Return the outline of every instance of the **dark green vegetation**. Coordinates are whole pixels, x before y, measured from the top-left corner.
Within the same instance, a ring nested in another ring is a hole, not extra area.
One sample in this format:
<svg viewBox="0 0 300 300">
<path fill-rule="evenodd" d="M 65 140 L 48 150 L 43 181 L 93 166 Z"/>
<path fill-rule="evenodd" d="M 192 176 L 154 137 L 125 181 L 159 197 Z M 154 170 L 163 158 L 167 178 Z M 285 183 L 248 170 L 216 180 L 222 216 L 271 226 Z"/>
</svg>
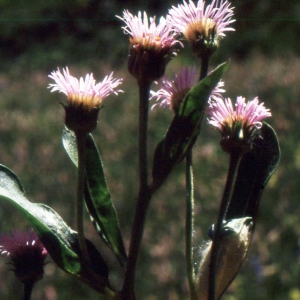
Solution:
<svg viewBox="0 0 300 300">
<path fill-rule="evenodd" d="M 91 71 L 99 81 L 113 69 L 117 76 L 124 77 L 123 94 L 105 100 L 105 108 L 99 113 L 99 124 L 93 135 L 101 153 L 112 198 L 119 215 L 121 229 L 127 247 L 137 190 L 137 82 L 126 72 L 127 40 L 120 27 L 124 25 L 114 16 L 122 14 L 122 10 L 127 8 L 134 13 L 144 9 L 158 16 L 166 13 L 169 5 L 177 5 L 178 1 L 139 1 L 139 7 L 132 1 L 0 1 L 0 163 L 6 165 L 18 175 L 24 187 L 29 201 L 44 203 L 54 208 L 70 226 L 74 226 L 75 168 L 62 147 L 61 137 L 65 112 L 57 102 L 65 100 L 64 96 L 47 90 L 49 72 L 67 65 L 75 76 L 82 76 Z M 247 260 L 224 298 L 230 300 L 300 299 L 299 229 L 300 225 L 299 175 L 300 171 L 300 136 L 299 132 L 300 100 L 299 17 L 300 5 L 295 1 L 233 1 L 236 11 L 236 32 L 228 33 L 214 59 L 215 66 L 231 57 L 231 63 L 224 79 L 228 96 L 234 98 L 241 94 L 249 99 L 258 96 L 272 112 L 273 117 L 266 120 L 277 132 L 281 146 L 282 154 L 280 165 L 266 188 L 261 201 L 256 230 Z M 183 235 L 185 198 L 184 183 L 184 165 L 179 165 L 156 194 L 151 203 L 137 278 L 137 287 L 140 299 L 163 300 L 185 299 L 188 290 L 185 276 Z M 201 249 L 202 238 L 207 238 L 207 230 L 216 217 L 226 173 L 228 158 L 221 150 L 218 144 L 220 137 L 218 132 L 205 125 L 194 151 L 196 211 L 196 227 L 195 240 Z M 78 281 L 58 269 L 51 261 L 47 266 L 44 280 L 36 285 L 33 299 L 99 299 L 98 295 Z M 165 133 L 173 116 L 171 111 L 156 108 L 151 112 L 149 128 L 149 158 L 152 163 L 154 149 Z M 2 258 L 0 262 L 0 299 L 19 299 L 21 294 L 13 274 Z M 11 205 L 0 205 L 0 227 L 2 232 L 9 232 L 12 227 L 24 227 L 28 225 L 25 220 Z M 168 66 L 167 73 L 172 77 L 181 65 L 195 63 L 187 45 Z M 101 248 L 112 270 L 116 287 L 121 285 L 117 261 L 113 261 L 106 246 L 96 242 L 96 246 Z M 87 220 L 86 227 L 87 237 L 93 241 L 98 241 L 92 225 Z"/>
</svg>

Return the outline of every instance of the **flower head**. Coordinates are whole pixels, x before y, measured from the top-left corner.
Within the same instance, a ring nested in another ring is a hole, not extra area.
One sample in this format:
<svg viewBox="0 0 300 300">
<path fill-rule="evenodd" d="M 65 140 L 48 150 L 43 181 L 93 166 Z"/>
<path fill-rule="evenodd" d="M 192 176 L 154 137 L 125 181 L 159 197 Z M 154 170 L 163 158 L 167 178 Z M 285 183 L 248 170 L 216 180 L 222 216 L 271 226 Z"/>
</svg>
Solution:
<svg viewBox="0 0 300 300">
<path fill-rule="evenodd" d="M 269 109 L 265 108 L 264 103 L 259 103 L 258 97 L 256 97 L 252 100 L 245 103 L 245 98 L 240 96 L 236 98 L 235 111 L 230 98 L 224 99 L 217 97 L 209 101 L 209 106 L 206 113 L 210 116 L 208 123 L 218 128 L 221 133 L 223 138 L 222 142 L 224 151 L 229 150 L 241 144 L 247 148 L 251 145 L 252 140 L 255 135 L 257 130 L 261 128 L 263 119 L 272 115 Z"/>
<path fill-rule="evenodd" d="M 176 30 L 183 33 L 186 38 L 190 43 L 193 51 L 196 56 L 201 57 L 204 55 L 210 55 L 215 51 L 219 44 L 220 39 L 225 36 L 225 31 L 234 31 L 234 29 L 229 25 L 236 20 L 230 18 L 233 16 L 233 8 L 229 6 L 232 4 L 226 0 L 213 0 L 212 3 L 206 6 L 204 0 L 198 0 L 197 4 L 190 0 L 188 4 L 185 0 L 182 5 L 178 5 L 178 7 L 172 6 L 169 12 L 169 21 Z"/>
<path fill-rule="evenodd" d="M 22 283 L 26 284 L 30 283 L 34 283 L 39 280 L 43 277 L 44 270 L 43 269 L 44 265 L 44 261 L 47 255 L 47 251 L 33 229 L 29 229 L 28 231 L 22 232 L 16 229 L 12 231 L 12 235 L 0 235 L 0 253 L 9 257 L 11 261 L 10 262 L 12 265 L 16 276 Z"/>
<path fill-rule="evenodd" d="M 176 40 L 178 33 L 174 32 L 173 27 L 168 23 L 164 17 L 161 17 L 158 24 L 156 24 L 156 17 L 150 18 L 149 20 L 146 12 L 143 13 L 139 12 L 137 16 L 133 16 L 128 10 L 124 10 L 123 17 L 118 17 L 127 24 L 123 28 L 125 33 L 129 34 L 131 37 L 129 38 L 130 44 L 130 51 L 128 63 L 128 69 L 131 74 L 138 79 L 153 81 L 159 79 L 164 73 L 166 64 L 168 63 L 171 57 L 175 55 L 174 46 L 180 42 Z"/>
<path fill-rule="evenodd" d="M 151 91 L 152 95 L 150 99 L 151 100 L 156 98 L 157 103 L 152 106 L 152 109 L 158 105 L 161 107 L 167 107 L 172 108 L 176 113 L 180 104 L 190 89 L 195 85 L 197 81 L 197 77 L 196 66 L 191 67 L 183 67 L 179 72 L 175 74 L 175 79 L 172 81 L 170 81 L 165 78 L 160 81 L 159 84 L 161 88 L 157 92 Z"/>
<path fill-rule="evenodd" d="M 113 72 L 108 76 L 106 76 L 102 82 L 96 84 L 96 82 L 93 76 L 93 73 L 86 75 L 85 80 L 81 77 L 79 80 L 71 75 L 67 66 L 63 71 L 63 75 L 60 70 L 54 71 L 48 76 L 56 82 L 53 84 L 49 84 L 49 88 L 52 88 L 51 92 L 58 91 L 63 93 L 67 95 L 68 106 L 82 106 L 86 108 L 86 110 L 90 111 L 96 108 L 99 108 L 101 104 L 103 99 L 113 93 L 116 94 L 123 91 L 114 89 L 122 83 L 122 79 L 113 78 Z"/>
<path fill-rule="evenodd" d="M 122 79 L 113 78 L 113 72 L 104 78 L 102 82 L 96 83 L 92 73 L 86 75 L 83 80 L 82 76 L 79 80 L 70 74 L 67 66 L 62 73 L 59 68 L 48 76 L 56 82 L 53 84 L 49 84 L 49 88 L 52 88 L 51 92 L 58 91 L 67 95 L 67 106 L 64 106 L 66 111 L 66 124 L 73 132 L 77 127 L 81 128 L 87 126 L 89 133 L 96 125 L 97 121 L 98 111 L 100 110 L 103 99 L 113 93 L 116 94 L 123 91 L 115 89 L 122 83 Z"/>
<path fill-rule="evenodd" d="M 172 81 L 166 80 L 168 79 L 163 79 L 159 82 L 160 88 L 157 92 L 151 91 L 152 95 L 150 99 L 151 100 L 156 98 L 157 103 L 152 106 L 152 109 L 158 105 L 161 107 L 168 107 L 173 109 L 175 113 L 177 112 L 180 104 L 186 95 L 189 91 L 197 82 L 198 78 L 196 69 L 196 65 L 192 67 L 184 67 L 175 75 L 175 79 Z M 221 88 L 224 86 L 224 82 L 220 81 L 216 87 L 211 94 L 210 98 L 221 97 L 220 93 L 225 91 Z"/>
</svg>

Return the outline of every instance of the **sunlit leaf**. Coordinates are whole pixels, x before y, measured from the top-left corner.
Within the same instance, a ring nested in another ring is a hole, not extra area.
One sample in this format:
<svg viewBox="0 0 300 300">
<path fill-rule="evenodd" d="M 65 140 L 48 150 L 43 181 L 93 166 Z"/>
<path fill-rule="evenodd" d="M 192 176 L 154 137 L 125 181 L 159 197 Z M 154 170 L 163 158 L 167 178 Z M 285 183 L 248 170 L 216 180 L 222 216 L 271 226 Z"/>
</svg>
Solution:
<svg viewBox="0 0 300 300">
<path fill-rule="evenodd" d="M 77 232 L 73 231 L 53 209 L 43 204 L 29 202 L 26 198 L 24 191 L 20 182 L 16 175 L 10 170 L 4 166 L 0 165 L 0 201 L 7 201 L 16 207 L 25 217 L 36 232 L 52 258 L 59 267 L 68 273 L 76 276 L 82 281 L 99 292 L 103 292 L 109 286 L 108 277 L 108 268 L 99 253 L 90 241 L 86 240 L 89 255 L 94 264 L 88 264 L 80 259 L 80 250 L 77 236 Z"/>
<path fill-rule="evenodd" d="M 220 246 L 217 264 L 216 283 L 216 300 L 220 299 L 227 288 L 235 277 L 246 256 L 251 240 L 253 223 L 250 217 L 236 219 L 230 220 L 225 223 L 221 234 Z M 210 241 L 202 251 L 203 257 L 199 267 L 198 294 L 198 300 L 208 300 L 209 285 L 210 263 L 212 247 L 212 242 Z"/>
</svg>

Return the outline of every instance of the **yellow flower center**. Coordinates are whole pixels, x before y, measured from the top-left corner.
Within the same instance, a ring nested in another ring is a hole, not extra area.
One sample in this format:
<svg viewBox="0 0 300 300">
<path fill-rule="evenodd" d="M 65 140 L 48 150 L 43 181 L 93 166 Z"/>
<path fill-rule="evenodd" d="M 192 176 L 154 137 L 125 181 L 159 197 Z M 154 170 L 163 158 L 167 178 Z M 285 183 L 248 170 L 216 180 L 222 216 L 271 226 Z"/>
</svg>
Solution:
<svg viewBox="0 0 300 300">
<path fill-rule="evenodd" d="M 161 42 L 161 38 L 162 37 L 151 34 L 144 34 L 143 37 L 131 37 L 130 40 L 130 44 L 134 46 L 134 45 L 138 45 L 143 47 L 147 49 L 151 48 L 156 49 L 158 49 L 162 47 Z"/>
<path fill-rule="evenodd" d="M 216 22 L 212 19 L 208 18 L 203 18 L 190 23 L 184 33 L 185 37 L 191 42 L 199 41 L 202 40 L 206 40 L 212 42 L 217 38 L 217 26 Z"/>
<path fill-rule="evenodd" d="M 102 100 L 99 96 L 95 95 L 89 95 L 82 93 L 76 93 L 78 94 L 73 94 L 69 95 L 67 101 L 69 106 L 77 107 L 82 106 L 82 108 L 85 108 L 88 112 L 95 108 L 99 108 L 100 105 Z"/>
</svg>

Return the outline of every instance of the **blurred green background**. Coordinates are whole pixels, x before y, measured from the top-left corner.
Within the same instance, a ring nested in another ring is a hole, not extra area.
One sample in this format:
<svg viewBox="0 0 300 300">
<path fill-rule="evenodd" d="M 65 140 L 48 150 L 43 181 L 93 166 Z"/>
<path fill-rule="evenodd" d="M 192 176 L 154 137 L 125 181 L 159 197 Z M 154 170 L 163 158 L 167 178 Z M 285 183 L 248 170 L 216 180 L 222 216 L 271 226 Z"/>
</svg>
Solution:
<svg viewBox="0 0 300 300">
<path fill-rule="evenodd" d="M 101 152 L 112 197 L 120 218 L 120 224 L 126 245 L 128 247 L 137 189 L 137 95 L 136 82 L 126 71 L 128 36 L 124 35 L 121 28 L 124 24 L 114 15 L 121 16 L 124 9 L 128 9 L 134 14 L 143 9 L 151 15 L 165 15 L 170 7 L 182 2 L 165 0 L 139 1 L 91 0 L 38 1 L 34 0 L 0 0 L 0 163 L 6 165 L 19 176 L 31 201 L 45 203 L 55 209 L 70 226 L 74 226 L 74 201 L 76 177 L 75 169 L 62 148 L 61 137 L 64 120 L 64 112 L 58 101 L 65 101 L 64 96 L 57 93 L 51 94 L 47 88 L 50 81 L 48 74 L 59 67 L 69 66 L 71 74 L 78 77 L 93 72 L 98 82 L 113 69 L 116 76 L 125 78 L 122 87 L 125 93 L 105 100 L 105 109 L 100 111 L 98 127 L 93 134 Z M 299 128 L 300 108 L 299 102 L 300 96 L 300 1 L 258 0 L 235 1 L 231 3 L 235 8 L 235 32 L 229 32 L 213 58 L 211 68 L 231 57 L 231 64 L 224 78 L 228 97 L 245 96 L 248 100 L 258 96 L 272 112 L 273 116 L 268 121 L 276 130 L 281 144 L 282 156 L 280 164 L 263 194 L 256 231 L 247 257 L 240 272 L 224 296 L 224 300 L 300 300 L 300 187 L 299 183 L 300 163 L 300 132 Z M 137 299 L 158 300 L 175 300 L 188 299 L 188 288 L 185 276 L 184 253 L 184 220 L 185 200 L 184 165 L 179 165 L 153 199 L 148 216 L 137 276 Z M 206 125 L 194 149 L 196 212 L 195 242 L 199 250 L 207 236 L 207 230 L 216 217 L 226 175 L 228 158 L 219 147 L 220 134 Z M 60 300 L 71 299 L 101 299 L 98 295 L 76 280 L 58 269 L 50 259 L 45 268 L 45 278 L 36 285 L 32 299 Z M 149 123 L 149 158 L 151 163 L 156 144 L 161 140 L 172 118 L 172 111 L 155 108 L 151 113 Z M 21 299 L 21 286 L 15 279 L 5 258 L 0 259 L 0 299 Z M 3 233 L 10 232 L 12 228 L 25 228 L 28 224 L 25 219 L 8 204 L 0 203 L 0 228 Z M 119 267 L 107 249 L 99 240 L 87 218 L 86 227 L 87 235 L 101 250 L 109 265 L 114 286 L 118 288 L 122 285 Z M 182 66 L 197 63 L 187 45 L 168 66 L 167 73 L 170 77 Z"/>
</svg>

